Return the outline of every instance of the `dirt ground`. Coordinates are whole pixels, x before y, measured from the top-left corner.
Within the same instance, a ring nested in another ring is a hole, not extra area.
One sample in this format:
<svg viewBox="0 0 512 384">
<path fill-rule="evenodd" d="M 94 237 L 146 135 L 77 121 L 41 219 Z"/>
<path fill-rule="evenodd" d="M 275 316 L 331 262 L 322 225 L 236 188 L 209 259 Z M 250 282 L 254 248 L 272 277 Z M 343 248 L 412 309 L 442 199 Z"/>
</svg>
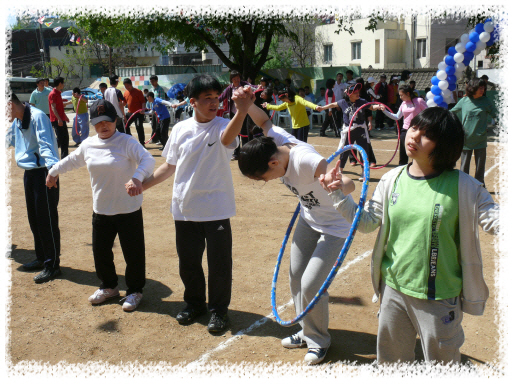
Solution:
<svg viewBox="0 0 512 384">
<path fill-rule="evenodd" d="M 35 274 L 22 271 L 21 265 L 34 259 L 33 240 L 27 218 L 23 191 L 22 170 L 16 166 L 11 149 L 10 177 L 12 181 L 10 195 L 12 242 L 9 335 L 6 340 L 8 360 L 12 367 L 32 361 L 44 364 L 102 362 L 116 365 L 127 362 L 181 364 L 196 362 L 241 363 L 294 363 L 303 361 L 305 349 L 285 350 L 279 340 L 298 331 L 299 327 L 284 328 L 268 317 L 271 313 L 270 294 L 272 277 L 279 249 L 288 223 L 297 204 L 297 198 L 277 180 L 265 184 L 244 178 L 239 171 L 236 162 L 231 162 L 238 214 L 232 219 L 233 243 L 233 292 L 229 315 L 231 322 L 229 330 L 218 336 L 210 335 L 205 328 L 210 317 L 204 316 L 189 326 L 180 326 L 174 318 L 183 307 L 183 286 L 179 277 L 172 216 L 169 211 L 172 191 L 172 178 L 144 193 L 143 209 L 145 228 L 147 281 L 141 306 L 133 313 L 124 313 L 118 299 L 98 306 L 91 306 L 87 299 L 98 287 L 92 256 L 92 201 L 89 176 L 85 167 L 60 176 L 59 222 L 62 241 L 61 260 L 62 276 L 57 280 L 37 286 L 32 279 Z M 367 235 L 357 234 L 340 272 L 330 287 L 330 332 L 333 340 L 324 363 L 348 362 L 359 365 L 372 363 L 375 359 L 378 304 L 372 302 L 372 291 L 369 272 L 370 254 L 377 232 Z M 484 316 L 465 316 L 464 325 L 466 340 L 462 348 L 463 361 L 478 365 L 493 365 L 499 362 L 498 306 L 495 287 L 495 263 L 498 257 L 493 244 L 495 238 L 481 231 L 480 235 L 484 264 L 484 274 L 491 293 Z M 281 317 L 287 320 L 293 317 L 287 274 L 289 255 L 286 251 L 277 288 L 278 306 L 284 306 Z M 379 164 L 387 162 L 393 153 L 397 136 L 391 131 L 376 131 L 372 141 Z M 488 151 L 486 185 L 495 199 L 500 200 L 494 182 L 498 173 L 496 136 L 491 136 Z M 315 125 L 308 140 L 325 158 L 336 149 L 339 140 L 333 137 L 321 138 Z M 122 296 L 125 292 L 124 272 L 125 264 L 117 239 L 114 249 Z M 369 197 L 383 174 L 398 164 L 398 154 L 388 167 L 371 171 Z M 356 181 L 355 197 L 359 195 L 362 183 L 357 181 L 359 168 L 348 165 L 345 170 Z M 156 158 L 156 168 L 164 161 L 156 144 L 147 144 L 148 150 Z M 418 360 L 423 359 L 419 340 L 416 348 Z M 145 123 L 146 138 L 150 137 L 150 125 Z"/>
</svg>

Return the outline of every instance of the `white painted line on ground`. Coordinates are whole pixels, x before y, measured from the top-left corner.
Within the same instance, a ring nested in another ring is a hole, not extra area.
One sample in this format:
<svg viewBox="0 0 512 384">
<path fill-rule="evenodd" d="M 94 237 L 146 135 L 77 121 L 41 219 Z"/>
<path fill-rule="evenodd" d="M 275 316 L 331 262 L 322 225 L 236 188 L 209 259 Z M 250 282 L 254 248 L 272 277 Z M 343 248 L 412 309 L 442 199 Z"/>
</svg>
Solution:
<svg viewBox="0 0 512 384">
<path fill-rule="evenodd" d="M 272 313 L 260 319 L 247 328 L 244 329 L 238 332 L 233 336 L 229 339 L 225 341 L 220 344 L 215 348 L 205 353 L 196 360 L 188 364 L 185 368 L 192 368 L 195 366 L 200 365 L 204 363 L 209 359 L 212 354 L 216 352 L 224 349 L 234 342 L 240 339 L 244 335 L 261 326 L 268 322 L 269 320 L 274 319 L 274 315 Z M 347 263 L 346 265 L 339 269 L 338 273 L 344 272 L 350 267 L 355 264 L 363 260 L 371 254 L 373 250 L 368 250 L 354 259 Z M 289 302 L 277 308 L 278 313 L 280 313 L 288 307 L 293 304 L 293 300 L 290 300 Z"/>
<path fill-rule="evenodd" d="M 499 166 L 499 163 L 497 163 L 495 164 L 484 173 L 484 177 L 487 177 L 490 172 L 495 168 Z"/>
</svg>

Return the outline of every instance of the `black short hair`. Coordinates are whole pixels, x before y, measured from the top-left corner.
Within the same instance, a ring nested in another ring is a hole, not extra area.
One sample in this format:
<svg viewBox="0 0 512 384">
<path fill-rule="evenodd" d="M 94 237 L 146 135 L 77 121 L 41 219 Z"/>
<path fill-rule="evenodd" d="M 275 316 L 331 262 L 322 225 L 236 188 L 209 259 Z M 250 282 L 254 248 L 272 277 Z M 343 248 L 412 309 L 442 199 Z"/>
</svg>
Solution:
<svg viewBox="0 0 512 384">
<path fill-rule="evenodd" d="M 408 85 L 401 85 L 398 90 L 403 92 L 404 93 L 408 94 L 412 101 L 415 98 L 414 93 L 414 89 Z"/>
<path fill-rule="evenodd" d="M 154 80 L 158 81 L 158 76 L 154 75 L 152 75 L 151 77 L 150 75 L 150 80 Z"/>
<path fill-rule="evenodd" d="M 56 87 L 62 83 L 64 83 L 64 78 L 62 77 L 58 77 L 54 78 L 54 87 Z"/>
<path fill-rule="evenodd" d="M 287 94 L 287 98 L 291 101 L 293 102 L 295 101 L 295 97 L 296 95 L 294 91 L 287 87 L 284 88 L 278 92 L 278 96 L 280 99 L 283 95 Z"/>
<path fill-rule="evenodd" d="M 127 78 L 126 77 L 123 81 L 123 84 L 132 84 L 132 83 L 131 79 Z"/>
<path fill-rule="evenodd" d="M 334 87 L 335 83 L 336 83 L 334 79 L 330 78 L 326 80 L 326 86 L 328 89 L 332 89 Z"/>
<path fill-rule="evenodd" d="M 289 78 L 286 78 L 284 81 L 287 83 L 291 84 L 292 82 L 293 81 Z"/>
<path fill-rule="evenodd" d="M 460 158 L 464 144 L 464 130 L 462 124 L 455 114 L 441 107 L 431 107 L 424 110 L 413 118 L 410 124 L 410 128 L 416 128 L 425 131 L 425 136 L 436 143 L 434 150 L 430 153 L 429 157 L 433 168 L 438 172 L 454 168 L 458 159 Z"/>
<path fill-rule="evenodd" d="M 310 89 L 310 87 L 306 85 L 305 87 L 304 85 L 304 89 L 307 89 L 305 88 Z"/>
<path fill-rule="evenodd" d="M 36 81 L 36 85 L 40 83 L 40 82 L 46 80 L 43 78 L 37 78 Z"/>
<path fill-rule="evenodd" d="M 229 77 L 230 82 L 231 82 L 233 78 L 237 77 L 237 76 L 241 78 L 241 74 L 237 71 L 236 70 L 232 70 L 230 73 L 230 79 Z"/>
<path fill-rule="evenodd" d="M 100 83 L 99 86 L 99 88 L 108 88 L 108 85 L 105 83 Z"/>
<path fill-rule="evenodd" d="M 207 91 L 212 90 L 222 93 L 222 87 L 219 82 L 216 78 L 210 75 L 205 74 L 201 74 L 193 78 L 187 85 L 184 90 L 184 94 L 191 98 L 198 98 L 201 93 Z"/>
<path fill-rule="evenodd" d="M 473 97 L 481 86 L 486 87 L 487 85 L 485 81 L 486 80 L 478 79 L 472 79 L 467 83 L 466 88 L 466 95 L 470 97 Z"/>
<path fill-rule="evenodd" d="M 353 75 L 353 71 L 351 70 L 347 70 L 346 72 L 347 76 L 349 74 Z"/>
<path fill-rule="evenodd" d="M 73 93 L 76 93 L 81 94 L 81 91 L 79 87 L 75 87 L 74 89 L 73 87 Z"/>
<path fill-rule="evenodd" d="M 326 90 L 326 88 L 324 87 L 320 87 L 320 90 Z"/>
<path fill-rule="evenodd" d="M 301 87 L 301 88 L 298 89 L 298 92 L 303 91 L 305 92 L 305 89 Z"/>
<path fill-rule="evenodd" d="M 155 96 L 153 92 L 148 92 L 147 95 L 148 97 L 155 98 Z"/>
<path fill-rule="evenodd" d="M 19 105 L 23 105 L 22 104 L 15 93 L 11 91 L 9 101 L 10 101 L 15 104 Z"/>
<path fill-rule="evenodd" d="M 336 78 L 338 75 L 342 75 L 340 76 L 343 77 L 343 73 L 339 72 L 336 74 Z"/>
<path fill-rule="evenodd" d="M 483 80 L 487 80 L 490 78 L 488 76 L 484 74 L 484 75 L 481 76 L 481 79 Z"/>
<path fill-rule="evenodd" d="M 51 80 L 49 78 L 44 78 L 43 80 L 47 81 Z"/>
<path fill-rule="evenodd" d="M 268 163 L 272 157 L 278 150 L 277 146 L 272 137 L 261 136 L 254 139 L 243 145 L 239 153 L 238 165 L 241 172 L 244 176 L 259 179 L 270 169 Z"/>
</svg>

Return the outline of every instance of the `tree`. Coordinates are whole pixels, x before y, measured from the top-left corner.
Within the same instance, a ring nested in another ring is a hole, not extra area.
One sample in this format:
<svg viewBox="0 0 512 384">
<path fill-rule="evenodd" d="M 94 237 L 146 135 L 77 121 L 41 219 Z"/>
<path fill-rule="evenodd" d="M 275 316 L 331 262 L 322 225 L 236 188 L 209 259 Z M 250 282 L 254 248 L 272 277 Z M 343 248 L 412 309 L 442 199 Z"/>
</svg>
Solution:
<svg viewBox="0 0 512 384">
<path fill-rule="evenodd" d="M 255 16 L 248 13 L 239 15 L 219 16 L 215 10 L 205 10 L 204 14 L 185 15 L 182 11 L 162 10 L 153 10 L 149 13 L 143 14 L 138 14 L 133 11 L 125 15 L 115 16 L 105 12 L 88 13 L 70 10 L 68 15 L 60 15 L 76 22 L 77 29 L 85 34 L 93 42 L 105 44 L 109 46 L 123 46 L 133 44 L 146 44 L 150 42 L 156 44 L 160 51 L 165 51 L 173 47 L 177 44 L 183 44 L 187 50 L 195 49 L 202 50 L 211 49 L 228 68 L 239 71 L 244 79 L 248 77 L 254 78 L 269 58 L 269 52 L 273 37 L 278 35 L 291 39 L 297 39 L 296 35 L 285 28 L 285 23 L 292 19 L 293 15 L 287 16 L 279 16 L 277 12 L 269 12 L 270 15 Z M 229 46 L 229 52 L 226 56 L 220 47 L 226 41 Z M 300 16 L 304 20 L 312 17 Z"/>
<path fill-rule="evenodd" d="M 279 39 L 276 35 L 272 39 L 269 50 L 269 55 L 268 59 L 264 65 L 263 65 L 262 69 L 269 69 L 288 68 L 292 66 L 293 62 L 292 58 L 293 54 L 290 47 L 282 49 L 280 47 Z"/>
<path fill-rule="evenodd" d="M 315 61 L 315 48 L 316 44 L 315 31 L 315 27 L 320 24 L 320 20 L 314 20 L 310 23 L 304 23 L 296 21 L 292 22 L 287 26 L 288 30 L 297 36 L 297 39 L 291 39 L 289 43 L 292 54 L 298 65 L 301 68 L 312 66 Z"/>
</svg>

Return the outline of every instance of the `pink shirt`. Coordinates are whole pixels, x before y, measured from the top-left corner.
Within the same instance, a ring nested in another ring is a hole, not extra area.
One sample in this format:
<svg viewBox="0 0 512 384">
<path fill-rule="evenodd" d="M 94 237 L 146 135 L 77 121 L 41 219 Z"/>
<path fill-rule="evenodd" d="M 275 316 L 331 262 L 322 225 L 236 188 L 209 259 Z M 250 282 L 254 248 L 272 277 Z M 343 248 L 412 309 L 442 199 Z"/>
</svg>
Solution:
<svg viewBox="0 0 512 384">
<path fill-rule="evenodd" d="M 413 118 L 417 115 L 422 111 L 427 108 L 426 102 L 421 98 L 416 98 L 412 101 L 406 102 L 402 102 L 399 109 L 404 117 L 404 122 L 403 129 L 408 129 Z"/>
</svg>

